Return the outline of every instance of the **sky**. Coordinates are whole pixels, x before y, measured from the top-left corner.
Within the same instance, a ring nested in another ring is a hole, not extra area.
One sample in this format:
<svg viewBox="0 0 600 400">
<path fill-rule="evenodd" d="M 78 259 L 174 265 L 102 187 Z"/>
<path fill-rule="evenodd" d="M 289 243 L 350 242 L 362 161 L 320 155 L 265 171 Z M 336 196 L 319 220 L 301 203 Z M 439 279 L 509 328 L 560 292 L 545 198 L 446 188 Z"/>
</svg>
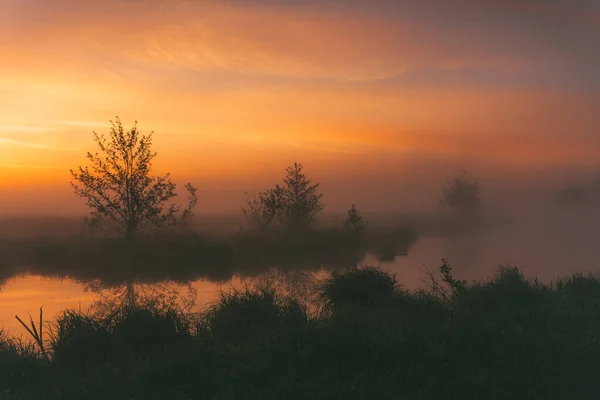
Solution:
<svg viewBox="0 0 600 400">
<path fill-rule="evenodd" d="M 126 127 L 137 121 L 141 132 L 155 131 L 156 173 L 170 171 L 177 182 L 192 181 L 199 189 L 201 212 L 239 210 L 245 192 L 260 190 L 282 178 L 286 166 L 296 161 L 302 162 L 310 176 L 321 183 L 328 203 L 340 209 L 355 201 L 370 210 L 392 209 L 419 202 L 422 195 L 435 202 L 432 192 L 420 191 L 419 182 L 429 181 L 433 188 L 464 168 L 484 177 L 503 176 L 505 181 L 524 176 L 552 181 L 559 171 L 595 170 L 600 160 L 600 1 L 596 0 L 269 0 L 51 0 L 0 0 L 0 214 L 78 214 L 85 210 L 69 188 L 69 170 L 85 163 L 85 153 L 94 151 L 93 132 L 108 133 L 110 121 L 119 115 Z"/>
</svg>

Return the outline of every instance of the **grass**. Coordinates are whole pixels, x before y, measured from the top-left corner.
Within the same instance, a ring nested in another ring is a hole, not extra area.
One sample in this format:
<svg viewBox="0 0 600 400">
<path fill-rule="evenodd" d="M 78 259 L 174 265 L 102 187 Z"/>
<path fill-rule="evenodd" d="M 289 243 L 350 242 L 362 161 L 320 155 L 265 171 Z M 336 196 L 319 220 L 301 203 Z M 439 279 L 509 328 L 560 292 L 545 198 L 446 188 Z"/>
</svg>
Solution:
<svg viewBox="0 0 600 400">
<path fill-rule="evenodd" d="M 331 278 L 326 280 L 319 285 L 318 290 L 318 300 L 321 306 L 326 310 L 332 311 L 343 306 L 366 306 L 371 307 L 378 306 L 382 306 L 393 300 L 400 295 L 400 287 L 397 282 L 395 276 L 387 273 L 377 268 L 369 267 L 362 268 L 353 268 L 345 270 L 341 272 L 334 271 Z"/>
<path fill-rule="evenodd" d="M 252 289 L 248 287 L 242 290 L 232 289 L 228 292 L 222 292 L 218 301 L 207 310 L 204 316 L 208 329 L 215 339 L 222 340 L 232 344 L 246 343 L 256 339 L 262 340 L 271 339 L 284 327 L 292 327 L 301 325 L 307 321 L 308 317 L 305 308 L 296 300 L 289 298 L 282 298 L 275 289 L 267 286 Z"/>
<path fill-rule="evenodd" d="M 545 284 L 526 277 L 515 267 L 500 267 L 490 279 L 467 283 L 455 280 L 447 262 L 440 268 L 441 279 L 434 278 L 430 289 L 413 292 L 405 291 L 393 275 L 372 267 L 352 268 L 335 273 L 315 287 L 319 313 L 309 313 L 306 305 L 267 285 L 223 292 L 218 300 L 194 319 L 180 311 L 154 303 L 119 308 L 104 318 L 68 310 L 57 319 L 49 345 L 50 363 L 44 362 L 36 347 L 20 345 L 0 334 L 0 396 L 4 399 L 48 398 L 177 399 L 321 399 L 399 399 L 594 399 L 600 391 L 600 280 L 597 276 L 577 274 Z"/>
</svg>

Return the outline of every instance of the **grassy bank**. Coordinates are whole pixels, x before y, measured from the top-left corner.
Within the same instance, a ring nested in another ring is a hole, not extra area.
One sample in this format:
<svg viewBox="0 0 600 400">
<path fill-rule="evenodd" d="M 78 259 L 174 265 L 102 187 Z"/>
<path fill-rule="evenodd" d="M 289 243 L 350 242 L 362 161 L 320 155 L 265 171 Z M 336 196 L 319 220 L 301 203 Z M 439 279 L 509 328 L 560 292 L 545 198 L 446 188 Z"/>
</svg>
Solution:
<svg viewBox="0 0 600 400">
<path fill-rule="evenodd" d="M 417 234 L 411 229 L 402 225 L 383 229 L 374 229 L 364 235 L 359 235 L 340 229 L 314 229 L 298 232 L 267 232 L 241 231 L 225 235 L 203 234 L 192 231 L 183 231 L 165 235 L 148 236 L 129 246 L 120 239 L 100 236 L 96 237 L 70 237 L 14 239 L 0 243 L 0 279 L 27 273 L 38 275 L 61 277 L 84 281 L 99 279 L 106 283 L 118 283 L 130 279 L 151 283 L 167 280 L 182 282 L 204 279 L 215 281 L 226 281 L 241 273 L 247 276 L 259 275 L 274 266 L 283 269 L 303 268 L 309 270 L 329 266 L 337 267 L 355 265 L 369 252 L 379 252 L 383 246 L 405 251 L 417 241 Z"/>
<path fill-rule="evenodd" d="M 600 391 L 600 280 L 592 276 L 576 275 L 545 285 L 525 277 L 516 268 L 500 268 L 491 280 L 468 283 L 454 280 L 448 265 L 441 267 L 441 279 L 432 283 L 429 291 L 407 292 L 391 275 L 374 268 L 348 269 L 315 286 L 315 305 L 311 309 L 267 286 L 224 293 L 204 314 L 191 317 L 159 303 L 119 308 L 101 318 L 66 310 L 57 320 L 45 345 L 51 360 L 47 363 L 35 348 L 17 343 L 3 336 L 0 342 L 0 397 L 4 399 L 107 399 L 361 399 L 370 398 L 417 399 L 593 399 Z"/>
</svg>

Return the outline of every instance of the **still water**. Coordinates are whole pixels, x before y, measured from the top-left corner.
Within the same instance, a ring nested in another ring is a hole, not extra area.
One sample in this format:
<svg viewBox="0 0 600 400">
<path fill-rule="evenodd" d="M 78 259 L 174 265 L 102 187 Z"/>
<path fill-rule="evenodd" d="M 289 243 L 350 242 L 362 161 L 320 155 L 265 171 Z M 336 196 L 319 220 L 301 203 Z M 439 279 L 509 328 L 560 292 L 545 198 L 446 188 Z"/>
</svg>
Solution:
<svg viewBox="0 0 600 400">
<path fill-rule="evenodd" d="M 600 270 L 600 247 L 597 243 L 596 229 L 600 230 L 594 221 L 569 218 L 558 225 L 556 221 L 535 220 L 490 231 L 447 237 L 422 237 L 410 250 L 408 256 L 400 256 L 392 263 L 381 264 L 380 266 L 396 274 L 398 281 L 408 289 L 413 289 L 426 286 L 426 271 L 436 270 L 444 257 L 453 267 L 456 277 L 469 280 L 489 277 L 499 264 L 517 265 L 527 275 L 548 282 L 557 277 L 576 272 L 596 272 Z M 22 276 L 7 280 L 0 292 L 0 328 L 9 331 L 11 335 L 20 336 L 26 332 L 15 319 L 15 314 L 26 320 L 28 312 L 37 317 L 41 305 L 44 309 L 44 320 L 51 320 L 62 310 L 69 308 L 86 311 L 97 297 L 94 293 L 85 290 L 85 285 L 73 281 L 31 276 Z M 236 276 L 231 282 L 220 284 L 204 281 L 193 282 L 192 286 L 197 290 L 196 309 L 204 307 L 210 302 L 216 299 L 220 290 L 242 285 L 245 281 Z M 363 263 L 371 265 L 380 265 L 375 259 L 369 258 Z"/>
</svg>

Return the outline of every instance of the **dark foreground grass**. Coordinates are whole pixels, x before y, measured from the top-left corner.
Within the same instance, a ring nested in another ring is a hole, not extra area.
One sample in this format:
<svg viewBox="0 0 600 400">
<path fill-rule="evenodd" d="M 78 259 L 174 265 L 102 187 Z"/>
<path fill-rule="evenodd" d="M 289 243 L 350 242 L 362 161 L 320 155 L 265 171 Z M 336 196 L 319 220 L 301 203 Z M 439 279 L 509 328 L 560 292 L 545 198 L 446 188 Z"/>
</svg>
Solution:
<svg viewBox="0 0 600 400">
<path fill-rule="evenodd" d="M 466 284 L 451 279 L 451 269 L 444 265 L 445 281 L 435 283 L 430 291 L 408 292 L 401 287 L 393 276 L 374 268 L 349 269 L 334 275 L 316 288 L 320 312 L 309 313 L 306 307 L 268 287 L 251 288 L 225 293 L 198 318 L 191 318 L 172 308 L 149 305 L 122 308 L 102 319 L 68 311 L 58 318 L 49 346 L 51 361 L 46 364 L 31 347 L 20 346 L 0 335 L 0 398 L 10 399 L 338 399 L 600 399 L 600 280 L 593 276 L 576 275 L 545 285 L 523 276 L 517 268 L 500 268 L 492 279 Z"/>
</svg>

